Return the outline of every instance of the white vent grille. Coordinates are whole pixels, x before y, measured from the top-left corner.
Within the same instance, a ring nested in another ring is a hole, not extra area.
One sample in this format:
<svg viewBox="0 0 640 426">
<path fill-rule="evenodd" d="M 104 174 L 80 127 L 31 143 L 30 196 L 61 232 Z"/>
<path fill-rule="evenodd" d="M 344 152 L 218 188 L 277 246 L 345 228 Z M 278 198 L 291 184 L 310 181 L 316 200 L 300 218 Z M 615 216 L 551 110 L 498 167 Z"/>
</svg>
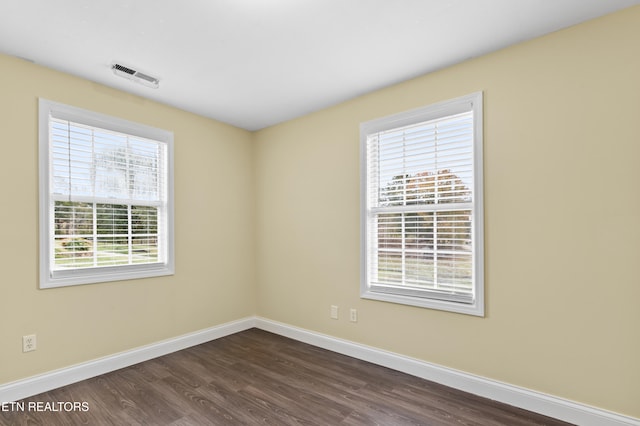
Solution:
<svg viewBox="0 0 640 426">
<path fill-rule="evenodd" d="M 155 88 L 159 88 L 159 79 L 126 66 L 116 63 L 111 67 L 115 75 L 128 79 L 148 87 Z"/>
</svg>

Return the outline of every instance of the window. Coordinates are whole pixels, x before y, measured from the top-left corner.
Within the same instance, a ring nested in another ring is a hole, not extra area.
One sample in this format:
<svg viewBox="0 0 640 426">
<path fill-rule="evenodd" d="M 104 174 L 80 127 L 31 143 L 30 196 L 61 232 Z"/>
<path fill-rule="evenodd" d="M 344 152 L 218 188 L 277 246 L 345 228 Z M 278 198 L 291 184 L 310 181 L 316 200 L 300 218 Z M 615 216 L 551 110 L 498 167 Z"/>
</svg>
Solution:
<svg viewBox="0 0 640 426">
<path fill-rule="evenodd" d="M 173 133 L 41 99 L 39 99 L 40 177 L 40 287 L 45 288 L 147 277 L 173 274 L 173 214 L 172 155 Z"/>
<path fill-rule="evenodd" d="M 361 296 L 365 298 L 484 316 L 483 291 L 482 142 L 482 92 L 407 112 L 367 122 L 361 125 L 362 178 L 361 187 L 362 253 Z"/>
</svg>

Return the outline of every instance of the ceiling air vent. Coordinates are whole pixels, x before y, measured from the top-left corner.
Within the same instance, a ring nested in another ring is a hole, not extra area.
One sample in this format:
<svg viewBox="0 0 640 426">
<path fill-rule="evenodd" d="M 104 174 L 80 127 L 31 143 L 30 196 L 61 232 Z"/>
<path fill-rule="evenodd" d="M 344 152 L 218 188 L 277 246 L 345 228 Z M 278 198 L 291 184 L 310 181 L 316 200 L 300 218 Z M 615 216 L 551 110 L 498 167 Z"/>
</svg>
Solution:
<svg viewBox="0 0 640 426">
<path fill-rule="evenodd" d="M 117 75 L 128 79 L 148 87 L 155 88 L 159 88 L 159 79 L 148 75 L 134 69 L 125 66 L 120 64 L 115 63 L 111 67 L 115 75 Z"/>
</svg>

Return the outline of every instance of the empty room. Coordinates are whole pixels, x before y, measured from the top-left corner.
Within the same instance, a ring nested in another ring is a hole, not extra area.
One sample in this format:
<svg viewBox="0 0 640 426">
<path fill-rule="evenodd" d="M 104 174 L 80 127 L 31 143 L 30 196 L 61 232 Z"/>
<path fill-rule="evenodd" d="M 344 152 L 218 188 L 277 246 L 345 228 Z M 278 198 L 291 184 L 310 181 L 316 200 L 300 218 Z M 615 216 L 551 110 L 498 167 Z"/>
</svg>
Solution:
<svg viewBox="0 0 640 426">
<path fill-rule="evenodd" d="M 150 424 L 159 425 L 255 424 L 362 425 L 640 425 L 640 0 L 191 0 L 0 1 L 0 81 L 2 226 L 0 297 L 0 425 Z"/>
</svg>

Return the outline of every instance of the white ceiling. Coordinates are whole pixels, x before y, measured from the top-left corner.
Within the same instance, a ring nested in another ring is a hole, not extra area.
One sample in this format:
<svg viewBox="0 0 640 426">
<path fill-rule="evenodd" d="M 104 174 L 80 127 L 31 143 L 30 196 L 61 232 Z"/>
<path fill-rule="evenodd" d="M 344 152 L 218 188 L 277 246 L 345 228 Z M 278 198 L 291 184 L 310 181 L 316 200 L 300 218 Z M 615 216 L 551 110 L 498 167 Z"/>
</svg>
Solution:
<svg viewBox="0 0 640 426">
<path fill-rule="evenodd" d="M 257 130 L 329 106 L 365 93 L 630 6 L 640 4 L 640 0 L 181 0 L 0 0 L 0 52 L 24 58 L 39 64 L 251 130 Z M 160 78 L 160 88 L 152 89 L 115 76 L 110 68 L 114 61 Z"/>
</svg>

